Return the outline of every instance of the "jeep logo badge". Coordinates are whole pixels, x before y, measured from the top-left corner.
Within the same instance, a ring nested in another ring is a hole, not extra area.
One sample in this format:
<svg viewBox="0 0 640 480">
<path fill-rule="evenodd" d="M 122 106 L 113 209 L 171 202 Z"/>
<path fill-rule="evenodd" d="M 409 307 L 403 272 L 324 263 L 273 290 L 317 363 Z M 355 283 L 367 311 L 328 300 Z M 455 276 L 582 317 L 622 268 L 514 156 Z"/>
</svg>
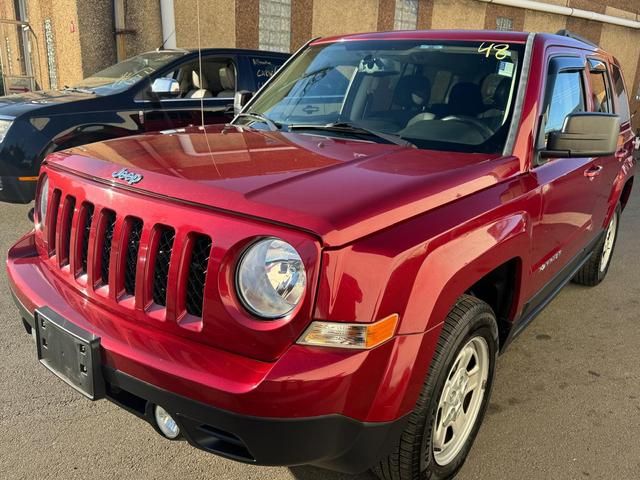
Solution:
<svg viewBox="0 0 640 480">
<path fill-rule="evenodd" d="M 139 182 L 143 179 L 143 175 L 136 173 L 128 171 L 125 167 L 120 170 L 112 173 L 112 178 L 122 180 L 131 185 L 135 184 Z"/>
</svg>

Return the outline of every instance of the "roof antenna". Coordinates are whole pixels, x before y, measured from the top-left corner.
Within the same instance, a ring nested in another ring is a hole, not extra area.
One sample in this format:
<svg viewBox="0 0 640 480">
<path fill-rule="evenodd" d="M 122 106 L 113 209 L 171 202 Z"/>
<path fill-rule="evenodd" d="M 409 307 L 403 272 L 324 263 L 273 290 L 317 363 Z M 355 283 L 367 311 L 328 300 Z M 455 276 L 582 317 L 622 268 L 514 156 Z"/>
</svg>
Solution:
<svg viewBox="0 0 640 480">
<path fill-rule="evenodd" d="M 163 41 L 161 45 L 155 50 L 158 51 L 164 50 L 165 45 L 169 40 L 175 33 L 175 28 Z"/>
<path fill-rule="evenodd" d="M 200 0 L 196 0 L 197 26 L 198 52 L 198 56 L 200 89 L 202 89 L 203 82 L 202 69 L 202 56 L 200 22 Z M 212 152 L 205 126 L 204 113 L 204 95 L 201 91 L 200 99 L 201 121 L 201 127 L 209 152 L 211 160 L 216 170 L 217 174 L 221 177 L 221 175 Z"/>
</svg>

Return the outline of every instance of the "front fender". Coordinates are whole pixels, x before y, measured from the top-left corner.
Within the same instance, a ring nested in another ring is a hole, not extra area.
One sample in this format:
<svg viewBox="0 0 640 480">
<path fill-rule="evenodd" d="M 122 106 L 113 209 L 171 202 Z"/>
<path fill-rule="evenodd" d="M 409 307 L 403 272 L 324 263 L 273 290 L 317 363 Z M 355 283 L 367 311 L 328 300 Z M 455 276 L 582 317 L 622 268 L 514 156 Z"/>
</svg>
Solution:
<svg viewBox="0 0 640 480">
<path fill-rule="evenodd" d="M 474 284 L 496 268 L 513 259 L 517 259 L 520 265 L 529 265 L 531 222 L 527 212 L 518 212 L 490 222 L 446 241 L 442 239 L 433 242 L 415 281 L 411 299 L 406 309 L 401 333 L 428 330 L 442 323 L 459 297 L 470 289 Z M 515 298 L 519 300 L 521 281 L 517 281 Z"/>
<path fill-rule="evenodd" d="M 352 322 L 371 322 L 394 313 L 401 317 L 398 335 L 424 332 L 443 321 L 458 297 L 487 273 L 511 259 L 519 258 L 525 272 L 530 260 L 531 212 L 535 215 L 540 203 L 534 192 L 527 192 L 523 181 L 516 179 L 509 183 L 499 185 L 417 217 L 337 250 L 324 250 L 322 262 L 323 266 L 314 318 L 333 321 Z"/>
<path fill-rule="evenodd" d="M 491 220 L 483 221 L 476 219 L 444 231 L 434 238 L 420 242 L 394 256 L 389 255 L 389 241 L 396 247 L 418 237 L 420 230 L 415 221 L 344 249 L 326 252 L 323 258 L 324 266 L 319 298 L 316 308 L 316 317 L 355 322 L 381 318 L 386 314 L 398 311 L 402 319 L 397 333 L 404 341 L 402 349 L 384 371 L 378 372 L 379 383 L 374 401 L 370 408 L 373 415 L 397 416 L 409 412 L 414 406 L 428 372 L 444 320 L 458 298 L 482 277 L 509 260 L 518 259 L 522 273 L 530 261 L 529 255 L 531 223 L 528 211 L 504 207 L 502 212 L 490 212 Z M 452 215 L 443 210 L 427 221 L 418 220 L 425 229 Z M 521 305 L 521 282 L 517 280 L 515 303 Z"/>
</svg>

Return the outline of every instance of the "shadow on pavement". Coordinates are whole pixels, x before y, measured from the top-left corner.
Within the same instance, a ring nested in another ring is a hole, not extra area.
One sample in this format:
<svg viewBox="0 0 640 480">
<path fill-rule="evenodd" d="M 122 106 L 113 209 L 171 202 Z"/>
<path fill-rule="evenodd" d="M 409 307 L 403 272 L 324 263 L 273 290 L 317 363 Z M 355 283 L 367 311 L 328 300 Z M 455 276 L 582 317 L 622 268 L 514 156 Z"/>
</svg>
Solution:
<svg viewBox="0 0 640 480">
<path fill-rule="evenodd" d="M 357 475 L 350 475 L 334 472 L 317 467 L 307 466 L 298 466 L 296 467 L 290 467 L 289 469 L 294 479 L 299 480 L 377 480 L 376 476 L 369 472 Z"/>
</svg>

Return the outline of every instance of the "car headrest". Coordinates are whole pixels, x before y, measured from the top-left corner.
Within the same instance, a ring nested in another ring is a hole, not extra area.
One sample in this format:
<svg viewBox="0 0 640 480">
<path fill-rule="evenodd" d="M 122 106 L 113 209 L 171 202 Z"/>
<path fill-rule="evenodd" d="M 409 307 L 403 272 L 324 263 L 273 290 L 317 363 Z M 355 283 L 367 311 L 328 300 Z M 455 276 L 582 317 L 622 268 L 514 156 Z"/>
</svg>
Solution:
<svg viewBox="0 0 640 480">
<path fill-rule="evenodd" d="M 194 70 L 193 69 L 192 76 L 192 82 L 195 89 L 202 89 L 207 90 L 208 88 L 208 84 L 206 80 L 206 76 L 204 74 L 200 76 L 198 71 Z"/>
<path fill-rule="evenodd" d="M 400 78 L 395 88 L 393 104 L 400 106 L 405 109 L 417 109 L 424 108 L 429 102 L 431 94 L 431 82 L 425 77 L 418 75 L 411 75 Z"/>
<path fill-rule="evenodd" d="M 483 103 L 480 86 L 471 82 L 460 82 L 453 86 L 449 94 L 448 109 L 448 114 L 453 115 L 463 115 L 474 116 L 480 113 L 486 108 Z"/>
<path fill-rule="evenodd" d="M 509 97 L 510 90 L 511 86 L 511 78 L 503 77 L 496 87 L 493 96 L 493 102 L 494 106 L 504 109 L 506 107 Z"/>
<path fill-rule="evenodd" d="M 226 66 L 219 69 L 219 74 L 222 90 L 235 90 L 235 75 L 233 69 L 234 68 L 230 66 Z"/>
</svg>

